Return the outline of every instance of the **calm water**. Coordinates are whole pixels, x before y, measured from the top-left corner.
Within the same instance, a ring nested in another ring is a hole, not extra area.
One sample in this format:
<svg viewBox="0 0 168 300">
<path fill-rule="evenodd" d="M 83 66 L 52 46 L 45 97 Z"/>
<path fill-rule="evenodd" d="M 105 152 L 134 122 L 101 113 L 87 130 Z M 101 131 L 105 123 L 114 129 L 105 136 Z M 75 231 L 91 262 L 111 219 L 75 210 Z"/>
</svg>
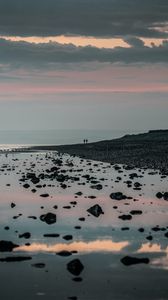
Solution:
<svg viewBox="0 0 168 300">
<path fill-rule="evenodd" d="M 168 202 L 163 199 L 158 199 L 155 194 L 159 191 L 167 191 L 168 178 L 162 178 L 158 171 L 153 174 L 147 170 L 136 169 L 132 170 L 125 170 L 124 166 L 120 166 L 120 171 L 110 164 L 85 160 L 67 155 L 60 156 L 55 153 L 12 153 L 7 156 L 3 154 L 0 155 L 0 234 L 1 240 L 10 241 L 18 245 L 12 252 L 2 251 L 2 245 L 0 251 L 0 264 L 1 300 L 8 300 L 14 299 L 35 300 L 40 298 L 46 300 L 66 300 L 70 299 L 85 300 L 167 300 L 168 290 L 167 280 L 168 276 L 168 246 L 167 242 L 168 224 Z M 149 258 L 149 264 L 126 266 L 120 260 L 127 255 L 140 258 Z M 84 267 L 77 276 L 67 269 L 67 265 L 78 258 Z M 68 176 L 64 182 L 65 186 L 54 177 L 53 179 L 51 170 L 53 166 L 57 166 L 58 173 Z M 110 193 L 119 191 L 128 196 L 126 200 L 118 201 L 110 198 Z M 56 223 L 48 224 L 40 217 L 49 213 L 56 214 Z M 87 210 L 96 204 L 100 206 L 104 213 L 96 217 Z M 20 181 L 31 171 L 41 180 L 37 185 L 28 178 L 24 181 Z M 16 257 L 29 258 L 29 260 L 20 262 L 4 261 L 8 258 L 13 259 Z M 136 172 L 137 176 L 132 181 L 131 187 L 126 186 L 132 172 Z M 132 215 L 132 219 L 122 220 L 120 215 Z M 70 255 L 66 257 L 58 255 L 62 251 L 68 251 Z M 98 190 L 94 187 L 96 182 L 102 185 L 102 189 Z M 135 190 L 135 182 L 140 182 L 141 189 Z M 141 210 L 141 214 L 131 214 L 131 211 Z M 31 235 L 27 238 L 21 235 L 27 232 Z M 58 159 L 62 161 L 61 167 L 58 164 Z M 56 236 L 46 236 L 46 234 L 56 234 Z M 40 197 L 47 193 L 49 197 Z M 15 207 L 11 208 L 11 203 L 15 203 Z M 87 180 L 86 174 L 90 176 L 90 180 Z M 145 230 L 140 232 L 139 227 Z M 64 237 L 70 236 L 69 240 Z M 28 184 L 26 189 L 24 183 Z M 44 174 L 43 178 L 40 174 Z"/>
<path fill-rule="evenodd" d="M 41 130 L 25 131 L 22 130 L 18 131 L 0 131 L 0 149 L 8 148 L 25 145 L 53 145 L 79 143 L 83 142 L 83 139 L 88 139 L 88 142 L 93 142 L 101 140 L 118 138 L 126 134 L 130 134 L 132 133 L 136 134 L 139 131 L 129 130 Z"/>
</svg>

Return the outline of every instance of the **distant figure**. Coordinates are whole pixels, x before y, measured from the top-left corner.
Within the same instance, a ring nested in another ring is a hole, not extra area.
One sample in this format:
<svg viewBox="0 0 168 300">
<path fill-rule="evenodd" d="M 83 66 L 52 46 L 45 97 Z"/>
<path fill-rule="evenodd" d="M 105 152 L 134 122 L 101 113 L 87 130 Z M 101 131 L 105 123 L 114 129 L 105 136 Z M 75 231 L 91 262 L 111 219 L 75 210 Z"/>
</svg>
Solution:
<svg viewBox="0 0 168 300">
<path fill-rule="evenodd" d="M 86 139 L 86 145 L 88 143 L 88 139 Z"/>
<path fill-rule="evenodd" d="M 83 139 L 84 145 L 86 140 L 85 139 L 84 140 Z"/>
</svg>

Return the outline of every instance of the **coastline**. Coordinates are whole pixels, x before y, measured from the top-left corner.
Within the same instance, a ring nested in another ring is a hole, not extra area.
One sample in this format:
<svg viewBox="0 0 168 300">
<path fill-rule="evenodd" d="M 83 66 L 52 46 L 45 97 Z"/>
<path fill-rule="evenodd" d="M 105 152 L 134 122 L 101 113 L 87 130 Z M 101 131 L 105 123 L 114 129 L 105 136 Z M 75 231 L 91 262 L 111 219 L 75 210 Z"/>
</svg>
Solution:
<svg viewBox="0 0 168 300">
<path fill-rule="evenodd" d="M 148 132 L 140 134 L 126 135 L 120 138 L 91 143 L 83 144 L 59 145 L 37 146 L 29 147 L 26 149 L 18 149 L 23 152 L 53 151 L 57 151 L 60 153 L 65 153 L 82 158 L 105 162 L 113 164 L 125 164 L 133 168 L 137 167 L 140 168 L 147 168 L 160 170 L 163 175 L 168 175 L 168 130 L 152 130 Z"/>
</svg>

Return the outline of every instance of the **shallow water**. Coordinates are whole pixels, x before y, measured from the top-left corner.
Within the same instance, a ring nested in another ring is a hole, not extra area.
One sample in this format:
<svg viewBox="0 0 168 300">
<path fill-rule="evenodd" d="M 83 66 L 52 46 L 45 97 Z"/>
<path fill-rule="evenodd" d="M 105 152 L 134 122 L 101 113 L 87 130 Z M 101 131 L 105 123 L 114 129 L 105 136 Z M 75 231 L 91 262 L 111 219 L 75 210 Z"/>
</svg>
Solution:
<svg viewBox="0 0 168 300">
<path fill-rule="evenodd" d="M 158 191 L 167 192 L 168 178 L 162 178 L 158 171 L 151 175 L 151 170 L 125 170 L 124 166 L 120 166 L 119 171 L 109 164 L 99 162 L 83 160 L 65 155 L 61 157 L 54 153 L 19 154 L 0 155 L 0 234 L 1 240 L 11 241 L 19 246 L 11 252 L 0 252 L 0 259 L 8 257 L 23 256 L 30 256 L 32 260 L 19 262 L 0 262 L 1 271 L 0 276 L 2 299 L 39 299 L 69 299 L 75 295 L 78 299 L 92 300 L 97 299 L 168 299 L 167 277 L 168 273 L 168 239 L 165 235 L 168 230 L 168 202 L 155 196 Z M 64 189 L 56 179 L 40 179 L 40 187 L 29 180 L 25 182 L 19 181 L 27 172 L 35 172 L 37 176 L 42 173 L 46 174 L 53 166 L 57 166 L 54 160 L 58 158 L 64 162 L 59 168 L 58 172 L 71 177 L 64 183 L 68 186 Z M 67 263 L 76 258 L 80 259 L 84 267 L 79 277 L 83 280 L 79 282 L 73 281 L 74 277 L 67 269 Z M 128 266 L 122 264 L 121 259 L 126 255 L 150 259 L 149 264 L 143 264 Z M 40 220 L 40 216 L 49 212 L 56 214 L 57 218 L 56 223 L 49 225 Z M 86 211 L 95 204 L 99 204 L 104 213 L 97 218 Z M 111 199 L 109 195 L 113 192 L 120 192 L 131 198 L 119 201 Z M 125 221 L 119 218 L 122 214 L 130 215 L 131 210 L 142 210 L 142 215 L 132 215 L 132 219 Z M 101 184 L 103 188 L 99 190 L 90 187 L 95 185 L 82 176 L 86 174 L 92 176 L 94 180 Z M 55 254 L 63 250 L 76 252 L 66 258 Z M 130 173 L 136 173 L 139 177 L 132 179 L 132 187 L 128 188 L 125 182 L 130 179 Z M 19 238 L 19 235 L 29 231 L 31 235 L 30 239 Z M 134 182 L 142 183 L 141 190 L 134 190 Z M 43 268 L 38 268 L 31 265 L 44 262 Z M 54 234 L 60 235 L 56 237 L 44 237 L 44 234 Z M 68 241 L 63 238 L 67 235 L 73 235 Z M 49 193 L 48 197 L 44 198 L 39 195 Z M 160 230 L 156 231 L 151 230 L 158 225 Z M 26 183 L 30 184 L 29 188 L 22 187 Z M 79 181 L 75 181 L 73 177 L 79 177 Z M 139 228 L 143 228 L 145 232 L 139 232 Z M 147 236 L 152 236 L 153 240 L 148 240 Z M 12 202 L 17 205 L 11 209 Z M 4 226 L 9 226 L 9 230 L 5 230 Z M 29 219 L 30 215 L 37 219 Z M 97 197 L 91 200 L 89 196 Z M 30 190 L 36 189 L 35 194 Z M 74 227 L 81 226 L 80 230 Z M 57 204 L 57 209 L 52 208 Z M 81 195 L 75 195 L 80 191 Z M 85 218 L 82 222 L 79 218 Z M 72 204 L 76 200 L 76 205 Z"/>
</svg>

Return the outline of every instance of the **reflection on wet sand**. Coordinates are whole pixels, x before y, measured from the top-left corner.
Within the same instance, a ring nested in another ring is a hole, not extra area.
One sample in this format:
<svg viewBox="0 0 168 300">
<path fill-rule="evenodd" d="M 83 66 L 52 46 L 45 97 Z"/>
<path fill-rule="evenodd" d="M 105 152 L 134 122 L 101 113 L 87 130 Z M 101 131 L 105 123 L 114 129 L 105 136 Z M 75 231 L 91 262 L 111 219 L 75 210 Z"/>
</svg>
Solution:
<svg viewBox="0 0 168 300">
<path fill-rule="evenodd" d="M 58 298 L 68 300 L 73 290 L 74 299 L 87 300 L 117 299 L 122 300 L 145 299 L 166 299 L 167 291 L 168 249 L 167 243 L 168 233 L 167 219 L 168 213 L 168 202 L 163 196 L 167 191 L 167 177 L 161 175 L 157 172 L 150 172 L 150 170 L 132 169 L 122 165 L 114 165 L 90 161 L 65 155 L 59 155 L 55 153 L 34 153 L 30 154 L 14 154 L 7 157 L 1 155 L 0 171 L 1 179 L 0 206 L 0 235 L 1 241 L 10 242 L 20 246 L 16 248 L 9 254 L 3 244 L 0 260 L 1 273 L 0 278 L 2 284 L 4 299 L 11 300 L 13 295 L 9 294 L 6 298 L 6 287 L 9 279 L 15 290 L 16 283 L 13 279 L 17 271 L 21 279 L 18 290 L 21 299 L 25 298 L 25 289 L 21 274 L 27 275 L 27 280 L 33 287 L 35 281 L 44 293 L 42 297 L 46 300 Z M 71 278 L 67 271 L 67 264 L 72 264 L 77 270 L 79 265 L 79 259 L 84 267 L 81 277 Z M 150 261 L 149 263 L 128 267 L 128 262 L 125 266 L 122 262 L 124 258 L 135 263 Z M 26 299 L 36 300 L 39 289 L 35 292 L 31 289 Z M 154 283 L 158 278 L 162 278 L 159 282 L 159 287 Z M 31 262 L 25 260 L 27 256 L 31 258 Z M 68 258 L 60 260 L 60 255 Z M 8 274 L 8 278 L 4 278 L 4 274 Z M 55 277 L 59 283 L 55 285 Z M 150 286 L 147 280 L 150 276 Z M 150 296 L 151 286 L 153 292 Z M 14 297 L 18 298 L 15 292 Z"/>
<path fill-rule="evenodd" d="M 159 243 L 157 244 L 146 243 L 142 244 L 141 248 L 136 252 L 139 253 L 153 253 L 160 252 L 158 253 L 163 252 L 168 253 L 168 246 L 163 248 Z"/>
<path fill-rule="evenodd" d="M 155 258 L 152 261 L 151 259 L 151 263 L 152 267 L 156 268 L 165 269 L 163 270 L 168 270 L 168 246 L 164 247 L 163 247 L 159 244 L 155 244 L 145 243 L 147 244 L 143 244 L 141 248 L 136 252 L 141 253 L 149 253 L 153 254 L 157 253 L 161 255 L 161 257 Z"/>
<path fill-rule="evenodd" d="M 125 247 L 129 245 L 129 242 L 126 241 L 122 242 L 114 242 L 110 240 L 95 240 L 97 241 L 87 242 L 82 242 L 84 241 L 70 243 L 68 244 L 62 243 L 51 245 L 44 244 L 40 243 L 33 243 L 29 246 L 21 246 L 16 249 L 15 248 L 15 252 L 19 251 L 32 252 L 37 252 L 53 253 L 63 251 L 76 251 L 80 253 L 84 253 L 103 252 L 115 252 L 122 251 Z"/>
</svg>

